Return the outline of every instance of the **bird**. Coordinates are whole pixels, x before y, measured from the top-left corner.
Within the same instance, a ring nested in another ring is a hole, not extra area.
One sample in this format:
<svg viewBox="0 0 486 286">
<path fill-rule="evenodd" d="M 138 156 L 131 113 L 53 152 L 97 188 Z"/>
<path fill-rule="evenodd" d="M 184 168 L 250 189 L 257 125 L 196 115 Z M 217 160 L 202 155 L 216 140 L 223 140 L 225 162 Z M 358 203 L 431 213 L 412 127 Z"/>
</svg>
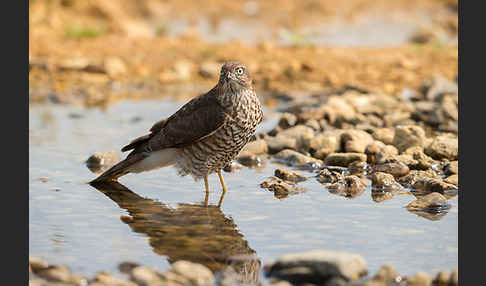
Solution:
<svg viewBox="0 0 486 286">
<path fill-rule="evenodd" d="M 230 61 L 223 64 L 220 70 L 219 79 L 216 85 L 209 91 L 190 100 L 172 115 L 157 122 L 149 129 L 150 133 L 135 139 L 121 149 L 122 152 L 131 151 L 124 160 L 119 162 L 90 182 L 91 185 L 102 182 L 117 181 L 119 177 L 131 173 L 138 173 L 157 169 L 169 166 L 175 166 L 181 176 L 191 175 L 195 181 L 204 179 L 207 200 L 209 192 L 208 176 L 217 172 L 223 191 L 220 204 L 227 189 L 220 171 L 236 157 L 244 146 L 250 141 L 263 118 L 262 107 L 253 87 L 251 75 L 246 65 L 238 61 Z"/>
</svg>

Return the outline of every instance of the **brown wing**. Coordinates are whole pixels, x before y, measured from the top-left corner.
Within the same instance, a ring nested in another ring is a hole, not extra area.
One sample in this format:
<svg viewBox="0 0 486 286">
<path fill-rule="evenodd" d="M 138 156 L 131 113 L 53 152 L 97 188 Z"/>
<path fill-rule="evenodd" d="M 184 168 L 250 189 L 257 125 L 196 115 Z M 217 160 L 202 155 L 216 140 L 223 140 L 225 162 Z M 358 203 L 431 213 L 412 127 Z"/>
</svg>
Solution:
<svg viewBox="0 0 486 286">
<path fill-rule="evenodd" d="M 212 134 L 223 126 L 227 115 L 224 109 L 219 103 L 212 91 L 208 93 L 195 98 L 187 103 L 173 115 L 154 124 L 152 128 L 150 129 L 151 133 L 138 138 L 134 140 L 128 145 L 122 148 L 122 151 L 133 149 L 135 153 L 142 149 L 155 151 L 166 148 L 177 147 L 181 147 L 198 141 Z"/>
</svg>

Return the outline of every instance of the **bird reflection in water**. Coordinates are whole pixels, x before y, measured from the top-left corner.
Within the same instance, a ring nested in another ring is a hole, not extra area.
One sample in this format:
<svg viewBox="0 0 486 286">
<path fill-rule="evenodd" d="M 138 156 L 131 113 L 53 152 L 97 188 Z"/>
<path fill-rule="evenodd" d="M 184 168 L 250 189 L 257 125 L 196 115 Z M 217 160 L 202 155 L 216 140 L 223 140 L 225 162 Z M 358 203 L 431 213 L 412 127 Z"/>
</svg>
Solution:
<svg viewBox="0 0 486 286">
<path fill-rule="evenodd" d="M 170 264 L 180 260 L 185 260 L 205 265 L 215 273 L 231 273 L 231 278 L 240 283 L 253 284 L 257 283 L 261 264 L 260 260 L 256 258 L 256 252 L 250 247 L 242 234 L 237 230 L 237 226 L 232 218 L 226 217 L 219 206 L 207 205 L 207 197 L 204 203 L 198 204 L 180 203 L 177 208 L 172 208 L 163 203 L 142 197 L 130 190 L 122 184 L 115 182 L 91 184 L 97 189 L 108 197 L 122 208 L 128 211 L 129 216 L 122 216 L 121 220 L 129 226 L 134 232 L 146 234 L 149 238 L 149 243 L 157 254 L 166 256 Z"/>
</svg>

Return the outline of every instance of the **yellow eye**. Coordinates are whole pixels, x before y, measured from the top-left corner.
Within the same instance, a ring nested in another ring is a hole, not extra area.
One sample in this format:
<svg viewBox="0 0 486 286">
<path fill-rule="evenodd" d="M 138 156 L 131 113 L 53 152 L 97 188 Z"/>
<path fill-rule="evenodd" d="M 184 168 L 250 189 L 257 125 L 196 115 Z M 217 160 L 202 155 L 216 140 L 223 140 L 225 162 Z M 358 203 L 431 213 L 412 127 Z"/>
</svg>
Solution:
<svg viewBox="0 0 486 286">
<path fill-rule="evenodd" d="M 243 68 L 241 67 L 239 67 L 235 70 L 238 75 L 242 75 L 244 72 Z"/>
</svg>

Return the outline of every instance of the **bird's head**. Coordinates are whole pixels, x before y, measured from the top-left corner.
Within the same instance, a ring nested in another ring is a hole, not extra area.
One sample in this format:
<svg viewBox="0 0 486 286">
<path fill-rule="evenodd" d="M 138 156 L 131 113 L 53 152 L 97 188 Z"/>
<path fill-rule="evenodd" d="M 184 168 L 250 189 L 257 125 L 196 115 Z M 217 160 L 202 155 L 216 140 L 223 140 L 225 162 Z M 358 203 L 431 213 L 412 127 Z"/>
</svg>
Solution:
<svg viewBox="0 0 486 286">
<path fill-rule="evenodd" d="M 250 88 L 252 83 L 251 77 L 249 72 L 246 66 L 239 62 L 227 62 L 222 66 L 220 74 L 219 83 L 223 85 L 223 86 L 230 85 L 232 89 Z"/>
</svg>

